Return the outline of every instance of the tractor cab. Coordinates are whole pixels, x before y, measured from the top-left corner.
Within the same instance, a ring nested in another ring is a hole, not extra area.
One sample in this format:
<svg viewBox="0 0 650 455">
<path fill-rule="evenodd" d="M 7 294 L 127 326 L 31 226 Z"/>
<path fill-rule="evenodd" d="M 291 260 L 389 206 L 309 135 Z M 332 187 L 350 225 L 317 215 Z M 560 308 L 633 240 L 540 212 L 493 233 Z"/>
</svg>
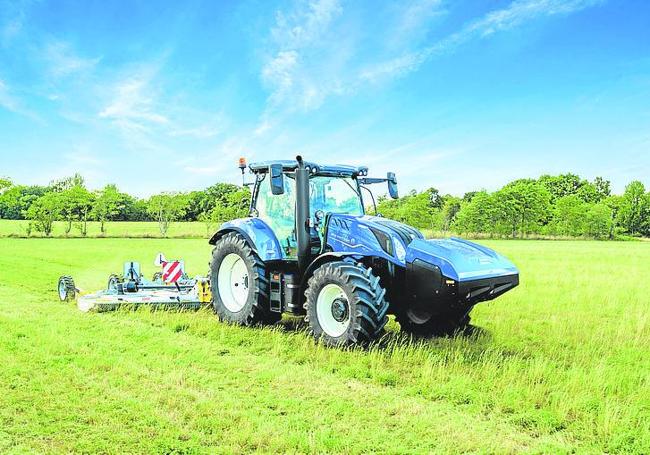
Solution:
<svg viewBox="0 0 650 455">
<path fill-rule="evenodd" d="M 305 161 L 299 156 L 293 161 L 272 161 L 249 164 L 240 161 L 242 176 L 247 168 L 254 176 L 249 217 L 225 222 L 209 241 L 214 247 L 211 265 L 211 282 L 214 310 L 222 320 L 243 325 L 277 322 L 285 312 L 304 316 L 315 337 L 329 345 L 346 345 L 371 342 L 380 335 L 387 321 L 387 313 L 394 313 L 403 331 L 420 335 L 451 333 L 463 329 L 469 322 L 469 313 L 475 304 L 497 297 L 518 285 L 518 270 L 511 262 L 489 248 L 461 239 L 426 239 L 417 229 L 399 222 L 365 214 L 362 192 L 368 184 L 385 183 L 392 198 L 398 197 L 395 174 L 389 172 L 385 178 L 370 178 L 366 167 L 323 165 Z"/>
<path fill-rule="evenodd" d="M 362 192 L 362 180 L 367 173 L 367 169 L 363 167 L 358 168 L 349 166 L 319 166 L 313 163 L 304 163 L 305 169 L 309 171 L 308 188 L 309 208 L 306 223 L 309 233 L 310 255 L 318 254 L 323 248 L 323 237 L 328 215 L 333 214 L 361 216 L 365 214 Z M 298 255 L 296 212 L 296 176 L 297 162 L 280 162 L 253 163 L 250 167 L 255 176 L 252 193 L 251 214 L 266 223 L 278 239 L 285 259 L 297 259 Z"/>
</svg>

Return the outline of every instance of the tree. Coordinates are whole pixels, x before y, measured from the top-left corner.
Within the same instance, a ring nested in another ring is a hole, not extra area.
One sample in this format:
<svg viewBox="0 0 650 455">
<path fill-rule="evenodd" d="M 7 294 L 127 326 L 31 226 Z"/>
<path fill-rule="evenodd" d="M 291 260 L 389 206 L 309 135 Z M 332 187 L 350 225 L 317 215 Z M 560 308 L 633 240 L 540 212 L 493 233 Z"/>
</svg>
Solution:
<svg viewBox="0 0 650 455">
<path fill-rule="evenodd" d="M 494 196 L 485 191 L 481 191 L 474 194 L 470 202 L 462 201 L 459 212 L 456 215 L 453 227 L 462 233 L 492 233 L 496 232 L 497 212 Z"/>
<path fill-rule="evenodd" d="M 450 230 L 451 226 L 453 225 L 457 215 L 461 208 L 462 199 L 449 195 L 445 195 L 444 198 L 444 203 L 441 212 L 441 226 L 442 230 L 446 231 Z"/>
<path fill-rule="evenodd" d="M 601 195 L 595 185 L 585 180 L 575 194 L 584 202 L 590 203 L 594 203 L 598 202 L 602 199 Z"/>
<path fill-rule="evenodd" d="M 527 179 L 521 179 L 510 183 L 495 193 L 495 203 L 500 220 L 507 231 L 514 238 L 518 233 L 522 236 L 527 233 L 538 229 L 546 218 L 548 214 L 550 206 L 549 202 L 550 198 L 549 192 L 544 186 L 533 180 Z"/>
<path fill-rule="evenodd" d="M 115 184 L 110 184 L 105 186 L 103 190 L 96 192 L 94 205 L 91 212 L 91 216 L 100 222 L 100 230 L 103 235 L 105 232 L 105 223 L 115 218 L 120 213 L 121 205 L 123 199 Z"/>
<path fill-rule="evenodd" d="M 645 220 L 645 216 L 648 209 L 648 202 L 646 198 L 644 185 L 639 181 L 634 181 L 626 186 L 619 211 L 619 217 L 621 224 L 630 235 L 635 235 L 641 232 Z"/>
<path fill-rule="evenodd" d="M 465 192 L 462 198 L 463 202 L 471 202 L 471 201 L 478 192 L 476 191 Z"/>
<path fill-rule="evenodd" d="M 585 234 L 596 239 L 601 239 L 608 238 L 610 235 L 612 222 L 612 211 L 605 203 L 598 203 L 589 205 L 586 211 L 585 224 Z"/>
<path fill-rule="evenodd" d="M 60 192 L 62 204 L 61 214 L 66 224 L 65 232 L 67 236 L 71 229 L 73 222 L 77 222 L 76 226 L 84 237 L 87 233 L 87 224 L 93 205 L 94 199 L 94 195 L 81 185 L 75 185 Z"/>
<path fill-rule="evenodd" d="M 601 201 L 612 195 L 611 194 L 611 182 L 599 176 L 595 178 L 594 183 L 593 183 L 599 196 L 599 201 Z"/>
<path fill-rule="evenodd" d="M 557 199 L 566 196 L 577 195 L 585 202 L 597 202 L 601 200 L 603 193 L 609 191 L 609 182 L 598 177 L 593 184 L 586 180 L 572 173 L 567 173 L 556 176 L 544 175 L 537 180 L 549 191 L 550 197 L 550 203 L 554 204 Z"/>
<path fill-rule="evenodd" d="M 23 219 L 30 205 L 37 199 L 49 191 L 47 187 L 41 186 L 31 186 L 15 185 L 5 189 L 0 196 L 0 218 L 5 219 Z"/>
<path fill-rule="evenodd" d="M 13 185 L 10 179 L 6 178 L 1 178 L 0 176 L 0 195 L 3 194 L 6 189 L 11 187 Z"/>
<path fill-rule="evenodd" d="M 234 184 L 224 183 L 218 183 L 200 191 L 193 191 L 188 196 L 189 201 L 185 219 L 189 221 L 198 220 L 200 214 L 205 213 L 209 213 L 214 208 L 219 205 L 228 205 L 229 196 L 236 193 L 243 188 Z"/>
<path fill-rule="evenodd" d="M 642 235 L 646 236 L 650 236 L 650 191 L 645 196 L 645 200 L 644 209 L 642 217 L 641 227 L 640 231 Z"/>
<path fill-rule="evenodd" d="M 60 215 L 62 206 L 61 193 L 49 192 L 43 196 L 34 201 L 27 210 L 26 217 L 32 221 L 35 229 L 39 232 L 43 232 L 47 236 L 51 235 L 53 223 Z"/>
<path fill-rule="evenodd" d="M 53 191 L 58 192 L 62 192 L 66 190 L 70 189 L 76 186 L 84 186 L 86 180 L 78 173 L 76 173 L 72 176 L 57 180 L 50 181 L 49 188 Z"/>
<path fill-rule="evenodd" d="M 148 200 L 147 207 L 147 212 L 154 220 L 158 222 L 160 231 L 163 236 L 166 236 L 171 223 L 181 218 L 185 213 L 188 201 L 187 195 L 179 193 L 162 193 L 153 196 Z"/>
<path fill-rule="evenodd" d="M 239 188 L 236 192 L 229 193 L 224 201 L 218 204 L 209 212 L 209 218 L 212 223 L 219 224 L 232 219 L 241 218 L 247 216 L 250 203 L 251 194 L 247 187 L 243 188 Z"/>
<path fill-rule="evenodd" d="M 553 212 L 553 218 L 550 226 L 552 232 L 559 235 L 572 236 L 578 236 L 585 233 L 586 204 L 576 195 L 568 195 L 557 199 Z"/>
<path fill-rule="evenodd" d="M 616 195 L 612 195 L 608 197 L 602 202 L 610 209 L 611 217 L 610 227 L 609 234 L 609 238 L 612 239 L 614 238 L 616 231 L 618 227 L 619 213 L 622 202 L 622 196 Z"/>
</svg>

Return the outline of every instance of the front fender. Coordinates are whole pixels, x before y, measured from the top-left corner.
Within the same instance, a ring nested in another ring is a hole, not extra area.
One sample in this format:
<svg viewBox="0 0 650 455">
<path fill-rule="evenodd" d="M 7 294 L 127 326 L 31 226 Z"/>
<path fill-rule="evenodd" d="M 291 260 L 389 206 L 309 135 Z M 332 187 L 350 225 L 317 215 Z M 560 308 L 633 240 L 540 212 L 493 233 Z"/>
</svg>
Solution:
<svg viewBox="0 0 650 455">
<path fill-rule="evenodd" d="M 262 261 L 282 260 L 284 256 L 279 242 L 272 230 L 266 223 L 259 218 L 249 217 L 232 220 L 224 223 L 208 242 L 213 245 L 222 237 L 230 232 L 235 232 L 243 236 L 258 255 Z"/>
<path fill-rule="evenodd" d="M 356 252 L 329 252 L 320 255 L 313 260 L 308 266 L 301 278 L 300 297 L 303 299 L 305 291 L 308 285 L 308 281 L 318 267 L 327 263 L 340 260 L 344 260 L 346 258 L 352 258 L 357 261 L 361 260 L 364 256 L 360 255 Z"/>
</svg>

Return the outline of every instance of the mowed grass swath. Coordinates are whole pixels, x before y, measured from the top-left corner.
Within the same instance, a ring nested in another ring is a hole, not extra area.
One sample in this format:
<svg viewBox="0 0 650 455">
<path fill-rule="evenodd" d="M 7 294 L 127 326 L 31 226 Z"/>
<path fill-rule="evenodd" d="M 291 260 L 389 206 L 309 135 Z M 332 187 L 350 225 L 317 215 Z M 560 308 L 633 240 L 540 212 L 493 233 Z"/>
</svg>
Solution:
<svg viewBox="0 0 650 455">
<path fill-rule="evenodd" d="M 650 452 L 650 299 L 645 288 L 650 280 L 650 243 L 514 241 L 483 242 L 510 257 L 521 270 L 521 286 L 493 303 L 479 305 L 472 314 L 476 328 L 471 336 L 413 341 L 397 333 L 397 326 L 391 322 L 387 336 L 367 350 L 337 350 L 315 345 L 298 319 L 286 319 L 274 328 L 245 329 L 219 323 L 210 311 L 180 313 L 140 311 L 82 315 L 72 304 L 59 303 L 54 289 L 59 274 L 72 274 L 80 287 L 88 291 L 104 287 L 109 273 L 120 270 L 123 259 L 139 260 L 149 275 L 155 271 L 152 261 L 156 252 L 185 259 L 190 274 L 206 273 L 211 250 L 204 240 L 122 239 L 0 239 L 0 425 L 0 452 L 215 452 L 261 451 L 302 452 L 551 452 Z"/>
</svg>

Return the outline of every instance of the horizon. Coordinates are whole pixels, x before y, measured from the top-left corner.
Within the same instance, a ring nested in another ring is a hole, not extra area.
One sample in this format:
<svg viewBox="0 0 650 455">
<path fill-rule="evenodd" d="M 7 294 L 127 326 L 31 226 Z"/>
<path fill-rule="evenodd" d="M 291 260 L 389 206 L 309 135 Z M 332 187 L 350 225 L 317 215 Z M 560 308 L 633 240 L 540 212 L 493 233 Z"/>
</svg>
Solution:
<svg viewBox="0 0 650 455">
<path fill-rule="evenodd" d="M 317 0 L 217 4 L 197 1 L 181 6 L 168 1 L 152 6 L 126 4 L 93 5 L 70 2 L 4 2 L 0 8 L 0 174 L 20 184 L 43 184 L 79 172 L 93 190 L 114 182 L 121 190 L 142 198 L 163 191 L 192 191 L 220 182 L 241 183 L 237 160 L 242 155 L 249 162 L 293 158 L 297 153 L 314 162 L 367 165 L 373 177 L 396 171 L 401 193 L 431 187 L 455 195 L 482 189 L 492 191 L 515 179 L 572 173 L 592 181 L 597 175 L 612 181 L 612 191 L 619 194 L 630 181 L 639 180 L 650 187 L 650 59 L 648 55 L 650 4 L 639 0 L 618 3 L 604 0 L 527 0 L 454 3 L 439 0 L 369 3 Z"/>
</svg>

